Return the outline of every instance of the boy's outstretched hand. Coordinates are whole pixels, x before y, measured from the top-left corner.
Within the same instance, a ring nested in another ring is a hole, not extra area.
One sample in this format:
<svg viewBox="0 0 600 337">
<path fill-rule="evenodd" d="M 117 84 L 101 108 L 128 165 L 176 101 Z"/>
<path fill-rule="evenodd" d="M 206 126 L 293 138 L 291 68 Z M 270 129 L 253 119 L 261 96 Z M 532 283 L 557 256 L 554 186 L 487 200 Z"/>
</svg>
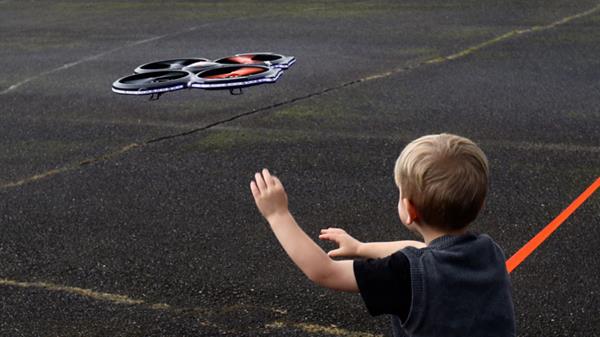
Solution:
<svg viewBox="0 0 600 337">
<path fill-rule="evenodd" d="M 288 255 L 310 280 L 322 286 L 333 289 L 354 292 L 359 292 L 353 269 L 353 261 L 335 261 L 329 258 L 325 252 L 302 230 L 290 213 L 288 207 L 288 199 L 282 184 L 279 179 L 271 175 L 267 169 L 263 169 L 261 173 L 255 173 L 255 180 L 251 182 L 250 186 L 254 199 L 259 210 L 269 223 L 276 237 Z"/>
<path fill-rule="evenodd" d="M 328 254 L 331 257 L 352 257 L 359 256 L 359 248 L 362 243 L 354 238 L 348 234 L 342 229 L 338 228 L 329 228 L 327 229 L 322 229 L 319 238 L 322 240 L 327 240 L 332 241 L 338 244 L 339 248 L 329 251 Z"/>
<path fill-rule="evenodd" d="M 251 182 L 250 187 L 257 207 L 263 216 L 270 222 L 269 219 L 278 215 L 284 215 L 288 213 L 288 200 L 287 195 L 281 182 L 277 177 L 271 175 L 267 169 L 263 169 L 262 174 L 257 172 L 255 175 L 255 179 Z"/>
</svg>

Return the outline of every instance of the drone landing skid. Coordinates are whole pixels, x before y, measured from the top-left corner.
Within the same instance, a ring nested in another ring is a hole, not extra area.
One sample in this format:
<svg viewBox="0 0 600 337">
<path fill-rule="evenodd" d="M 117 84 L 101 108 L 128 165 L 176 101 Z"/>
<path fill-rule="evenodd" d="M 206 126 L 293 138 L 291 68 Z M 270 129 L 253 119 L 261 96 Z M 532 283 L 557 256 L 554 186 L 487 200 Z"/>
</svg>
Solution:
<svg viewBox="0 0 600 337">
<path fill-rule="evenodd" d="M 160 96 L 164 93 L 152 93 L 150 96 L 149 101 L 155 101 L 159 100 Z"/>
<path fill-rule="evenodd" d="M 230 90 L 230 94 L 233 95 L 242 95 L 243 93 L 242 88 L 240 87 L 236 88 L 231 88 Z"/>
<path fill-rule="evenodd" d="M 231 95 L 237 96 L 238 95 L 242 95 L 243 93 L 243 92 L 242 88 L 238 88 L 240 87 L 236 88 L 233 88 L 229 89 Z M 152 93 L 149 98 L 149 101 L 158 101 L 163 93 Z"/>
<path fill-rule="evenodd" d="M 243 93 L 243 92 L 242 88 L 238 88 L 240 87 L 236 88 L 233 88 L 229 89 L 231 95 L 237 96 L 238 95 L 242 95 Z M 149 98 L 149 101 L 158 101 L 163 93 L 152 93 Z"/>
</svg>

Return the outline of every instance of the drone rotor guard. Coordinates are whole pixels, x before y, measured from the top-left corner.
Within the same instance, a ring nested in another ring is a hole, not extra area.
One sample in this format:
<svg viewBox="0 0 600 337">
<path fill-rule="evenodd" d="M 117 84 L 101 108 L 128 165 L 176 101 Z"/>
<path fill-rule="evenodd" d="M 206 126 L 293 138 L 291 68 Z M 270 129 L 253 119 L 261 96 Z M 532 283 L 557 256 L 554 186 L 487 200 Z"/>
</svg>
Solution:
<svg viewBox="0 0 600 337">
<path fill-rule="evenodd" d="M 150 100 L 156 100 L 164 93 L 183 89 L 187 88 L 192 76 L 192 74 L 186 71 L 157 71 L 153 72 L 149 72 L 131 75 L 121 78 L 114 82 L 112 86 L 112 91 L 119 94 L 134 95 L 151 95 Z"/>
<path fill-rule="evenodd" d="M 232 95 L 238 95 L 242 94 L 241 88 L 267 83 L 272 83 L 277 81 L 283 72 L 283 70 L 262 65 L 235 65 L 223 65 L 198 72 L 193 77 L 190 83 L 190 87 L 195 88 L 210 90 L 229 89 Z"/>
</svg>

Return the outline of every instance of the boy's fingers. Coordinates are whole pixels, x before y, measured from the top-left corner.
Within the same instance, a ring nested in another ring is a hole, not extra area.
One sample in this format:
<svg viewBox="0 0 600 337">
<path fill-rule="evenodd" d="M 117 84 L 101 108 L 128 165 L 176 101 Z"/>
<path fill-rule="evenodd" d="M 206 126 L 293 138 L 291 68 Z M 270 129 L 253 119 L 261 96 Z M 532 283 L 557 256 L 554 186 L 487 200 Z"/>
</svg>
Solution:
<svg viewBox="0 0 600 337">
<path fill-rule="evenodd" d="M 341 256 L 341 249 L 337 248 L 339 249 L 332 250 L 327 253 L 328 255 L 328 256 L 332 257 L 336 257 Z"/>
<path fill-rule="evenodd" d="M 343 229 L 331 227 L 329 228 L 320 230 L 323 232 L 328 233 L 330 233 L 344 234 L 346 233 Z"/>
<path fill-rule="evenodd" d="M 274 185 L 278 185 L 282 186 L 283 185 L 279 179 L 278 177 L 274 176 L 272 176 L 273 181 Z"/>
<path fill-rule="evenodd" d="M 250 186 L 253 196 L 255 199 L 259 197 L 260 196 L 260 192 L 254 181 L 251 181 Z"/>
<path fill-rule="evenodd" d="M 319 234 L 319 239 L 323 240 L 332 241 L 338 244 L 339 246 L 340 242 L 339 237 L 335 234 L 329 233 L 325 233 L 320 235 Z"/>
<path fill-rule="evenodd" d="M 271 185 L 275 185 L 274 184 L 273 178 L 268 170 L 269 169 L 264 168 L 262 171 L 262 174 L 264 178 L 265 182 L 267 186 Z"/>
<path fill-rule="evenodd" d="M 331 240 L 331 238 L 329 234 L 321 234 L 320 236 L 319 234 L 319 239 L 324 240 Z"/>
<path fill-rule="evenodd" d="M 266 185 L 264 180 L 261 174 L 257 172 L 255 175 L 256 184 L 260 192 L 262 192 L 266 190 Z"/>
</svg>

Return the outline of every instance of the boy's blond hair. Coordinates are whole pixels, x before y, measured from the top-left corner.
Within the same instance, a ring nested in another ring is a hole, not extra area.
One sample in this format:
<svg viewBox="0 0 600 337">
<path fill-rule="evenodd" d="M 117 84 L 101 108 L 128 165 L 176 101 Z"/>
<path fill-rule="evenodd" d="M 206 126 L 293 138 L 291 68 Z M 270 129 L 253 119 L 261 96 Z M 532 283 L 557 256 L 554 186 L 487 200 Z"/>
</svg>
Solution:
<svg viewBox="0 0 600 337">
<path fill-rule="evenodd" d="M 455 135 L 442 133 L 444 134 L 424 136 L 413 141 L 405 147 L 396 162 L 394 173 L 396 183 L 401 191 L 402 197 L 410 200 L 418 211 L 422 223 L 441 229 L 459 229 L 465 227 L 474 220 L 482 207 L 486 195 L 489 171 L 487 158 L 481 149 L 469 139 Z"/>
</svg>

